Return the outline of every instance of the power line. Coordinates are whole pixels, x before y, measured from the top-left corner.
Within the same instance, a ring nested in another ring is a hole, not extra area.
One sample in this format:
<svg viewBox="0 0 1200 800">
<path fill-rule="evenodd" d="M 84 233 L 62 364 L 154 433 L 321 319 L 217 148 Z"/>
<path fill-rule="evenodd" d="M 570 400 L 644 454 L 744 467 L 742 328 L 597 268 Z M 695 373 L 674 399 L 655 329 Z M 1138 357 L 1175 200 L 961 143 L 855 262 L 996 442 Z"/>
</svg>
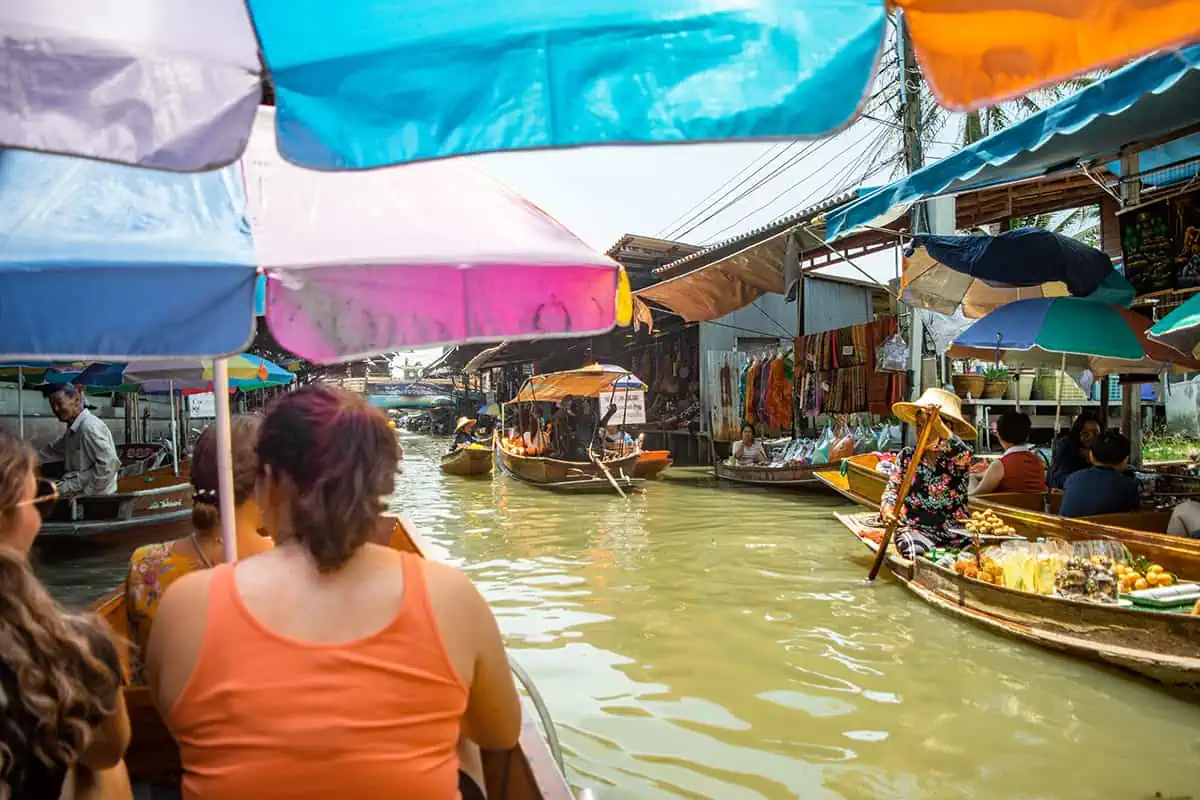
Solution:
<svg viewBox="0 0 1200 800">
<path fill-rule="evenodd" d="M 760 166 L 738 183 L 731 187 L 709 205 L 694 214 L 668 234 L 668 238 L 677 238 L 685 235 L 702 223 L 697 223 L 684 230 L 682 229 L 714 205 L 723 200 L 775 161 L 784 155 L 793 147 L 799 143 L 796 141 L 788 143 L 786 147 Z"/>
<path fill-rule="evenodd" d="M 736 173 L 701 200 L 660 229 L 655 235 L 661 237 L 676 226 L 688 216 L 700 208 L 713 197 L 746 172 L 760 160 L 779 148 L 785 146 L 785 142 L 779 142 L 771 148 L 762 152 Z"/>
</svg>

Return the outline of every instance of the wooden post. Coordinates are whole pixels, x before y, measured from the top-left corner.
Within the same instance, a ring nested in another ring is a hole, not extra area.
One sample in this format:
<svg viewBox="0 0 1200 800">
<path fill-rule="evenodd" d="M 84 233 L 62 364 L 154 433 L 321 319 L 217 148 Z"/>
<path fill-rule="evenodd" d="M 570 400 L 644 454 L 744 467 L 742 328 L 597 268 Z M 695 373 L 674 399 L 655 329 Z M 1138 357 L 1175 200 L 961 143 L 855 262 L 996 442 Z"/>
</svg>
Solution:
<svg viewBox="0 0 1200 800">
<path fill-rule="evenodd" d="M 914 480 L 919 466 L 935 427 L 940 421 L 940 410 L 936 405 L 925 410 L 927 417 L 919 432 L 911 461 L 903 476 L 892 511 L 891 517 L 886 521 L 885 532 L 868 575 L 868 580 L 874 581 L 886 558 L 887 551 L 899 521 L 904 502 Z"/>
</svg>

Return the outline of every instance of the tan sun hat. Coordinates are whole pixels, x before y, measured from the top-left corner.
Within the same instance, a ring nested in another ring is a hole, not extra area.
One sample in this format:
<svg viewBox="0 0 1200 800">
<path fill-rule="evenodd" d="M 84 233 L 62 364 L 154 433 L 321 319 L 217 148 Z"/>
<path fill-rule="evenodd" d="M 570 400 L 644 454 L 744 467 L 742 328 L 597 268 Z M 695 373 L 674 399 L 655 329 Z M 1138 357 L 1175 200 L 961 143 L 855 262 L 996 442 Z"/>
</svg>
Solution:
<svg viewBox="0 0 1200 800">
<path fill-rule="evenodd" d="M 477 420 L 464 416 L 457 420 L 455 428 L 455 433 L 456 433 L 463 429 L 467 425 L 476 423 Z"/>
<path fill-rule="evenodd" d="M 934 430 L 944 439 L 952 431 L 964 440 L 974 440 L 977 436 L 977 430 L 962 416 L 962 400 L 956 395 L 941 388 L 930 388 L 924 392 L 916 402 L 898 402 L 892 405 L 893 414 L 904 422 L 911 424 L 918 424 L 918 414 L 924 408 L 938 406 L 943 423 Z"/>
</svg>

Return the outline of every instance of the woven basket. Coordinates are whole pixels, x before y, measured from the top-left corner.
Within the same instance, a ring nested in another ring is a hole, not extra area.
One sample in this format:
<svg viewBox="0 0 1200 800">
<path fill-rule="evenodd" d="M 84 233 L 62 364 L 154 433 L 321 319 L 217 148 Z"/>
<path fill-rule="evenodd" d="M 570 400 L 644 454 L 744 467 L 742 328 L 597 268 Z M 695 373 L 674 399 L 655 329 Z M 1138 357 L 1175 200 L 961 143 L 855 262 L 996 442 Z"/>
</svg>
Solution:
<svg viewBox="0 0 1200 800">
<path fill-rule="evenodd" d="M 965 399 L 970 398 L 977 399 L 982 397 L 986 383 L 986 379 L 981 375 L 973 374 L 952 375 L 952 382 L 955 393 L 961 398 Z"/>
<path fill-rule="evenodd" d="M 992 399 L 1003 398 L 1006 394 L 1010 385 L 1010 379 L 993 380 L 989 379 L 985 381 L 982 397 L 986 399 Z"/>
<path fill-rule="evenodd" d="M 1062 395 L 1059 397 L 1059 373 L 1056 371 L 1050 374 L 1043 374 L 1038 377 L 1038 386 L 1039 396 L 1042 400 L 1049 401 L 1077 402 L 1086 400 L 1087 397 L 1070 376 L 1064 373 L 1061 378 Z"/>
</svg>

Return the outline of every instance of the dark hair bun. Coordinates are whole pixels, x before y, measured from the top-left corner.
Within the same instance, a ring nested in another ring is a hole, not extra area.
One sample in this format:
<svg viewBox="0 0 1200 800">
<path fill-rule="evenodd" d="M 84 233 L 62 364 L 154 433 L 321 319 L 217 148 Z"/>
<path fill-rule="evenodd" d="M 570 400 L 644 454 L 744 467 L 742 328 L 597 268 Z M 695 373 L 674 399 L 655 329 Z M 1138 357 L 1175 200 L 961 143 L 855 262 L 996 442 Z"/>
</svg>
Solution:
<svg viewBox="0 0 1200 800">
<path fill-rule="evenodd" d="M 190 481 L 195 491 L 192 514 L 193 527 L 198 531 L 205 532 L 215 530 L 219 524 L 217 492 L 219 488 L 219 473 L 217 457 L 217 439 L 215 425 L 210 425 L 203 430 L 195 444 L 190 466 Z M 234 500 L 235 506 L 240 506 L 253 495 L 258 474 L 257 440 L 263 417 L 256 415 L 236 415 L 230 422 Z"/>
</svg>

